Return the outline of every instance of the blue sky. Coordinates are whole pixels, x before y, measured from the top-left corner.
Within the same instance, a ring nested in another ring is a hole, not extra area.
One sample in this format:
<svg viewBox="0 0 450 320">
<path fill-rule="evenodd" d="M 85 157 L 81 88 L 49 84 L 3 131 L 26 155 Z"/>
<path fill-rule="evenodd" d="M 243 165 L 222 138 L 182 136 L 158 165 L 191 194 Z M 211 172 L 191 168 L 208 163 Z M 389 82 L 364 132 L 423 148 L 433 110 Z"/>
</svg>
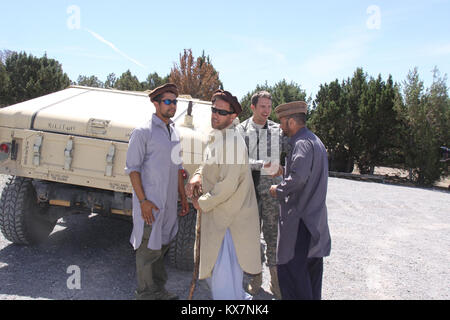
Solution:
<svg viewBox="0 0 450 320">
<path fill-rule="evenodd" d="M 211 1 L 111 1 L 58 0 L 28 1 L 20 0 L 12 1 L 0 0 L 0 50 L 24 51 L 37 56 L 47 55 L 58 60 L 73 82 L 80 75 L 94 75 L 103 81 L 112 72 L 119 76 L 128 69 L 143 82 L 152 71 L 162 75 L 168 74 L 184 48 L 191 48 L 196 56 L 205 51 L 218 71 L 225 88 L 240 98 L 259 84 L 267 83 L 272 85 L 283 79 L 296 82 L 313 98 L 321 84 L 350 77 L 357 67 L 363 67 L 368 74 L 375 77 L 380 73 L 385 80 L 392 73 L 395 82 L 405 81 L 408 71 L 417 66 L 426 86 L 431 84 L 433 67 L 437 66 L 442 74 L 450 74 L 450 0 L 410 1 L 397 0 L 385 1 L 234 1 L 215 2 Z"/>
</svg>

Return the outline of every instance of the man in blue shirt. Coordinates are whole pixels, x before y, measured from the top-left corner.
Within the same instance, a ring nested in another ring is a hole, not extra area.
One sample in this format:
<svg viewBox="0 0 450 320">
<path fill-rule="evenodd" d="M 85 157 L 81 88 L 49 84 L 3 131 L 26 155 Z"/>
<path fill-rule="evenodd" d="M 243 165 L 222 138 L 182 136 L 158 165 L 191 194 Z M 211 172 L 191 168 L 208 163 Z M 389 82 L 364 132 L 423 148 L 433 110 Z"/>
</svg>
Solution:
<svg viewBox="0 0 450 320">
<path fill-rule="evenodd" d="M 283 179 L 281 183 L 270 188 L 271 195 L 279 200 L 280 206 L 279 235 L 277 249 L 277 262 L 279 282 L 282 298 L 287 300 L 308 299 L 321 300 L 323 266 L 323 257 L 329 256 L 331 248 L 331 240 L 328 226 L 326 200 L 328 177 L 328 162 L 327 151 L 319 138 L 306 127 L 307 104 L 302 101 L 283 104 L 274 109 L 280 121 L 281 128 L 286 136 L 290 137 Z"/>
<path fill-rule="evenodd" d="M 180 137 L 171 119 L 175 115 L 178 93 L 177 87 L 173 84 L 167 84 L 152 91 L 149 96 L 156 110 L 149 122 L 141 127 L 136 128 L 130 137 L 125 170 L 129 175 L 133 189 L 133 229 L 130 241 L 136 251 L 136 265 L 138 286 L 136 292 L 136 299 L 147 299 L 168 300 L 179 299 L 176 295 L 168 292 L 165 288 L 167 278 L 163 258 L 178 231 L 177 216 L 177 207 L 178 193 L 180 194 L 182 209 L 181 215 L 187 214 L 189 206 L 185 195 L 181 164 L 176 164 L 172 159 L 172 151 L 180 142 Z"/>
</svg>

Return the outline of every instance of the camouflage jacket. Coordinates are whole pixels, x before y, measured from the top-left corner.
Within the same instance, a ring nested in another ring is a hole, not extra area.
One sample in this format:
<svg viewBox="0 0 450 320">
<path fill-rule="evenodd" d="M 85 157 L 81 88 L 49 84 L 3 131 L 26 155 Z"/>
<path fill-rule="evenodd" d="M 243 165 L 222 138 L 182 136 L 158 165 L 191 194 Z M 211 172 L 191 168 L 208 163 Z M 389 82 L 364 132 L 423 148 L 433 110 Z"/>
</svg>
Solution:
<svg viewBox="0 0 450 320">
<path fill-rule="evenodd" d="M 261 171 L 263 165 L 269 162 L 276 163 L 283 163 L 284 161 L 283 150 L 285 152 L 288 140 L 283 134 L 279 124 L 269 120 L 265 124 L 262 129 L 258 129 L 257 125 L 253 122 L 253 116 L 238 125 L 237 128 L 244 139 L 248 150 L 249 158 L 249 162 L 253 171 Z"/>
</svg>

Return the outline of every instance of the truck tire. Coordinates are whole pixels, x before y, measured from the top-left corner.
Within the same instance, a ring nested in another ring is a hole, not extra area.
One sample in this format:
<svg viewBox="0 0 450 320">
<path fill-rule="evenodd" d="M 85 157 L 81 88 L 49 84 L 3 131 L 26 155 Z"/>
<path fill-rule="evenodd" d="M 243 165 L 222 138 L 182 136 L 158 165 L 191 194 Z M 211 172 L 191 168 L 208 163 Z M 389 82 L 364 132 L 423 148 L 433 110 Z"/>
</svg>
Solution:
<svg viewBox="0 0 450 320">
<path fill-rule="evenodd" d="M 169 261 L 173 266 L 180 270 L 187 271 L 192 271 L 194 268 L 194 255 L 195 237 L 195 233 L 197 212 L 190 203 L 190 213 L 183 217 L 179 216 L 178 219 L 178 232 L 176 238 L 172 242 L 169 249 L 168 253 Z"/>
<path fill-rule="evenodd" d="M 46 208 L 42 208 L 38 205 L 37 200 L 36 192 L 32 183 L 32 179 L 12 176 L 8 178 L 6 185 L 3 190 L 0 199 L 0 229 L 6 239 L 16 244 L 31 245 L 37 244 L 45 240 L 55 227 L 56 221 L 53 222 L 46 219 Z"/>
</svg>

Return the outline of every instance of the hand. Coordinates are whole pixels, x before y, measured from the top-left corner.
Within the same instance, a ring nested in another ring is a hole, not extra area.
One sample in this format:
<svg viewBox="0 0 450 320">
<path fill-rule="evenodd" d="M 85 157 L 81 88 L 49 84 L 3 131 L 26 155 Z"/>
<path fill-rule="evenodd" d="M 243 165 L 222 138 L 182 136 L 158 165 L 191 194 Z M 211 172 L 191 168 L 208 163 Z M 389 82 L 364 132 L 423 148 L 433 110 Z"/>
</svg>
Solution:
<svg viewBox="0 0 450 320">
<path fill-rule="evenodd" d="M 267 162 L 269 163 L 265 163 L 263 167 L 263 171 L 272 177 L 276 177 L 282 175 L 283 171 L 283 168 L 277 163 Z"/>
<path fill-rule="evenodd" d="M 201 209 L 198 202 L 198 198 L 193 198 L 192 201 L 193 205 L 196 210 L 201 211 Z"/>
<path fill-rule="evenodd" d="M 180 211 L 179 216 L 186 216 L 189 212 L 189 203 L 186 197 L 183 197 L 181 200 L 181 207 L 182 205 L 181 212 Z"/>
<path fill-rule="evenodd" d="M 271 186 L 269 191 L 272 197 L 276 198 L 277 196 L 276 189 L 277 191 L 277 185 L 273 185 Z"/>
<path fill-rule="evenodd" d="M 197 197 L 203 193 L 202 186 L 202 180 L 201 175 L 197 174 L 195 174 L 186 185 L 185 188 L 185 192 L 187 197 L 193 199 L 191 198 Z M 194 193 L 198 193 L 199 194 L 194 194 Z"/>
<path fill-rule="evenodd" d="M 159 211 L 159 208 L 149 200 L 145 200 L 141 205 L 141 211 L 142 217 L 147 225 L 152 225 L 152 224 L 155 220 L 153 213 L 153 210 L 158 211 Z"/>
<path fill-rule="evenodd" d="M 282 176 L 284 172 L 284 168 L 280 165 L 278 165 L 278 169 L 272 176 L 273 178 L 277 177 Z"/>
</svg>

